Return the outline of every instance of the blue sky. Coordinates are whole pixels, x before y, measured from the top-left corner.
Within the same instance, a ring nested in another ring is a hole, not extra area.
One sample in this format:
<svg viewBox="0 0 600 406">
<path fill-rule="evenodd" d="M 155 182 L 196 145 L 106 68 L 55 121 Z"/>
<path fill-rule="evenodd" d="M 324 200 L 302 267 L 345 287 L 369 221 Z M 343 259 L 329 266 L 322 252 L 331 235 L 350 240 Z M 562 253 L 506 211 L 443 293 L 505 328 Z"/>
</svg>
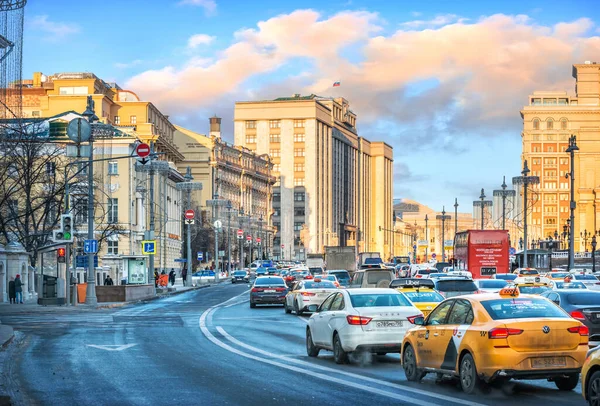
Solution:
<svg viewBox="0 0 600 406">
<path fill-rule="evenodd" d="M 593 1 L 427 1 L 313 1 L 153 0 L 103 1 L 101 9 L 82 1 L 52 0 L 31 0 L 27 3 L 24 54 L 24 77 L 31 77 L 32 72 L 90 71 L 107 81 L 114 81 L 156 104 L 177 123 L 201 132 L 207 131 L 207 117 L 215 113 L 224 117 L 226 136 L 231 141 L 233 103 L 237 100 L 265 99 L 295 93 L 345 96 L 358 116 L 359 134 L 371 140 L 383 139 L 395 148 L 395 196 L 414 199 L 441 211 L 441 205 L 451 206 L 456 196 L 466 212 L 482 187 L 490 191 L 500 185 L 503 174 L 509 178 L 519 173 L 522 122 L 518 111 L 533 90 L 575 90 L 570 65 L 600 56 L 599 6 Z M 331 89 L 334 80 L 341 80 L 342 87 Z"/>
</svg>

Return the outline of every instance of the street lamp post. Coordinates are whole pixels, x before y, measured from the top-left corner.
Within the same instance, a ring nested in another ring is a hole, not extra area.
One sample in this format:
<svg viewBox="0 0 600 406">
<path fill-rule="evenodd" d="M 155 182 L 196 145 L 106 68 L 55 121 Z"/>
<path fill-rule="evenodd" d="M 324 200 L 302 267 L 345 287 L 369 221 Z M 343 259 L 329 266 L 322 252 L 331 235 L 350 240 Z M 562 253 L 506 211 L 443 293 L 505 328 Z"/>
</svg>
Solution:
<svg viewBox="0 0 600 406">
<path fill-rule="evenodd" d="M 446 215 L 445 208 L 444 206 L 441 215 L 437 215 L 436 218 L 437 219 L 442 221 L 442 240 L 441 244 L 442 254 L 442 262 L 445 262 L 445 221 L 451 219 L 451 215 Z"/>
<path fill-rule="evenodd" d="M 186 210 L 191 209 L 192 204 L 192 200 L 191 196 L 192 190 L 202 190 L 202 183 L 198 182 L 193 182 L 193 178 L 191 172 L 191 167 L 188 165 L 184 178 L 184 182 L 176 183 L 176 188 L 182 191 L 186 191 L 186 203 L 187 208 Z M 186 286 L 192 286 L 192 266 L 193 262 L 191 246 L 191 225 L 192 221 L 188 220 L 186 226 L 186 255 L 187 267 Z M 151 200 L 150 204 L 152 208 L 153 203 Z"/>
<path fill-rule="evenodd" d="M 528 185 L 533 184 L 539 183 L 539 176 L 529 176 L 530 171 L 528 167 L 527 160 L 524 160 L 524 164 L 522 172 L 521 171 L 522 176 L 517 177 L 513 177 L 513 184 L 523 184 L 524 208 L 524 228 L 523 235 L 524 247 L 523 251 L 524 259 L 523 265 L 525 268 L 528 266 L 527 251 L 528 242 L 527 241 L 527 209 L 528 201 L 527 197 Z"/>
<path fill-rule="evenodd" d="M 579 151 L 579 147 L 576 144 L 576 136 L 572 135 L 569 139 L 569 147 L 564 151 L 570 154 L 570 172 L 565 176 L 570 177 L 571 184 L 570 187 L 570 214 L 571 232 L 569 236 L 569 260 L 568 271 L 574 267 L 574 242 L 575 220 L 575 213 L 576 205 L 574 191 L 575 193 L 574 159 L 575 151 Z"/>
<path fill-rule="evenodd" d="M 229 201 L 228 199 L 226 209 L 227 207 L 227 217 L 228 221 L 227 232 L 227 238 L 228 256 L 228 260 L 227 258 L 228 264 L 227 268 L 228 272 L 228 275 L 231 276 L 231 270 L 232 272 L 231 265 L 231 216 L 232 204 L 230 199 Z"/>
<path fill-rule="evenodd" d="M 593 235 L 591 240 L 592 254 L 592 272 L 595 273 L 595 255 L 597 243 L 596 237 L 597 236 Z"/>
<path fill-rule="evenodd" d="M 428 230 L 428 216 L 426 213 L 425 220 L 425 237 L 426 241 L 425 252 L 425 260 L 428 261 L 428 249 L 429 245 Z"/>
<path fill-rule="evenodd" d="M 481 200 L 477 201 L 473 201 L 473 207 L 477 207 L 481 209 L 481 230 L 483 230 L 485 225 L 484 220 L 485 208 L 488 207 L 492 206 L 493 201 L 489 200 L 485 200 L 485 195 L 483 187 L 481 190 L 481 194 L 479 198 Z"/>
<path fill-rule="evenodd" d="M 501 186 L 502 190 L 494 190 L 493 192 L 494 196 L 500 196 L 502 199 L 502 230 L 506 230 L 506 201 L 507 197 L 514 197 L 516 194 L 515 190 L 507 190 L 507 186 L 505 181 L 505 177 L 503 177 L 503 182 Z"/>
<path fill-rule="evenodd" d="M 457 203 L 457 198 L 455 198 L 454 209 L 455 207 L 454 232 L 455 230 L 454 237 L 454 242 L 458 231 L 458 215 L 457 210 L 459 206 L 458 201 Z M 455 266 L 456 260 L 455 245 L 455 241 L 453 244 L 453 267 Z"/>
<path fill-rule="evenodd" d="M 586 228 L 584 231 L 585 232 L 580 232 L 580 237 L 583 239 L 584 243 L 584 252 L 587 252 L 587 243 L 588 239 L 591 235 L 592 234 L 588 232 Z"/>
</svg>

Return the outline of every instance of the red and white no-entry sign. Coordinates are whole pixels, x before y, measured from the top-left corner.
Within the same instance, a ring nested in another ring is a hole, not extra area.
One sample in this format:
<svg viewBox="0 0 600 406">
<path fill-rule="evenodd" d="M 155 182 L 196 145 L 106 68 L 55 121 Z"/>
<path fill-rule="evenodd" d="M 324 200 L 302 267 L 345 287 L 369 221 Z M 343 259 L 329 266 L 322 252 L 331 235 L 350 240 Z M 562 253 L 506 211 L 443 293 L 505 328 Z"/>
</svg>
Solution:
<svg viewBox="0 0 600 406">
<path fill-rule="evenodd" d="M 256 240 L 257 243 L 260 243 L 261 242 L 261 238 L 259 237 L 257 237 Z"/>
<path fill-rule="evenodd" d="M 237 235 L 241 237 L 242 235 L 243 237 L 243 231 L 242 229 L 238 229 L 237 231 Z"/>
<path fill-rule="evenodd" d="M 251 235 L 247 235 L 246 239 L 248 240 L 246 241 L 252 241 L 252 236 Z"/>
<path fill-rule="evenodd" d="M 194 219 L 195 215 L 195 212 L 192 210 L 186 210 L 184 216 L 185 214 L 185 218 L 189 220 Z"/>
<path fill-rule="evenodd" d="M 149 156 L 150 154 L 150 147 L 148 144 L 144 143 L 141 143 L 137 145 L 136 150 L 137 156 L 141 158 L 145 158 Z"/>
<path fill-rule="evenodd" d="M 283 243 L 282 245 L 281 243 L 281 247 L 282 249 L 285 248 Z"/>
</svg>

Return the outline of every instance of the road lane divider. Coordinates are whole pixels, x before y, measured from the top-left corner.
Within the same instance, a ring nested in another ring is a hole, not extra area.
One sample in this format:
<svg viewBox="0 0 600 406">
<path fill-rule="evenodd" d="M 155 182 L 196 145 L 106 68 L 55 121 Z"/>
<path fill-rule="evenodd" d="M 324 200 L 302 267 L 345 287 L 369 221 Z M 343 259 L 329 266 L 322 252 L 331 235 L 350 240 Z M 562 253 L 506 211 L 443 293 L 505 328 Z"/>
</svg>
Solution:
<svg viewBox="0 0 600 406">
<path fill-rule="evenodd" d="M 414 388 L 398 384 L 345 371 L 327 367 L 301 360 L 291 358 L 269 352 L 249 345 L 235 338 L 225 331 L 221 326 L 215 327 L 219 333 L 228 340 L 233 343 L 248 350 L 273 358 L 286 360 L 295 364 L 304 366 L 330 373 L 339 374 L 364 381 L 421 395 L 433 397 L 437 399 L 461 404 L 471 406 L 485 406 L 481 404 L 440 394 L 435 394 L 429 391 Z M 399 368 L 401 367 L 399 363 Z"/>
<path fill-rule="evenodd" d="M 225 343 L 218 339 L 211 333 L 207 327 L 207 321 L 210 315 L 215 312 L 219 305 L 217 305 L 206 310 L 201 316 L 199 320 L 199 325 L 202 332 L 211 342 L 227 351 L 237 355 L 263 363 L 275 366 L 305 375 L 357 389 L 401 401 L 407 402 L 412 405 L 429 406 L 442 406 L 431 402 L 412 397 L 405 396 L 395 393 L 379 389 L 369 386 L 345 380 L 328 375 L 312 371 L 308 371 L 302 368 L 286 364 L 276 361 L 259 357 L 239 350 Z M 459 401 L 454 403 L 464 403 Z"/>
</svg>

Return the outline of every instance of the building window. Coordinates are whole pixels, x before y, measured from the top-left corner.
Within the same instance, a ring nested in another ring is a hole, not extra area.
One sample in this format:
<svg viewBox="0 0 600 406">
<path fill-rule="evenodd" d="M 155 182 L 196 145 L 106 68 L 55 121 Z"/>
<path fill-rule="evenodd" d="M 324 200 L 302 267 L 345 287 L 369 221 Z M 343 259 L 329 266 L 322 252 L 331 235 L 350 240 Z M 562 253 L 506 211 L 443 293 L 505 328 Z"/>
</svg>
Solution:
<svg viewBox="0 0 600 406">
<path fill-rule="evenodd" d="M 533 129 L 535 130 L 539 130 L 540 128 L 540 120 L 536 118 L 533 121 Z"/>
<path fill-rule="evenodd" d="M 32 117 L 39 117 L 41 116 L 41 112 L 39 111 L 32 111 Z"/>
<path fill-rule="evenodd" d="M 303 148 L 295 148 L 294 151 L 294 156 L 297 157 L 304 157 L 305 155 L 305 149 Z"/>
<path fill-rule="evenodd" d="M 75 208 L 75 224 L 86 224 L 88 220 L 88 198 L 79 198 L 73 201 L 73 205 Z"/>
<path fill-rule="evenodd" d="M 132 124 L 136 124 L 137 122 L 137 117 L 135 115 L 131 115 L 130 118 L 130 123 Z"/>
<path fill-rule="evenodd" d="M 560 158 L 560 164 L 563 165 L 568 165 L 569 163 L 569 158 Z"/>
<path fill-rule="evenodd" d="M 564 119 L 561 119 L 561 130 L 567 130 L 568 122 L 566 118 L 562 118 Z"/>
<path fill-rule="evenodd" d="M 59 94 L 62 95 L 87 95 L 88 93 L 88 87 L 86 86 L 77 86 L 75 87 L 60 87 L 59 90 Z"/>
<path fill-rule="evenodd" d="M 270 152 L 270 156 L 273 157 L 280 157 L 281 151 L 280 149 L 271 149 Z"/>
<path fill-rule="evenodd" d="M 118 239 L 115 239 L 115 241 L 113 241 L 109 238 L 107 242 L 108 254 L 109 255 L 118 255 Z"/>
<path fill-rule="evenodd" d="M 554 129 L 553 120 L 554 119 L 549 118 L 548 120 L 547 118 L 546 124 L 546 128 L 547 130 L 551 130 Z"/>
<path fill-rule="evenodd" d="M 111 175 L 118 175 L 118 163 L 116 162 L 109 162 L 108 167 L 108 174 Z"/>
<path fill-rule="evenodd" d="M 87 176 L 88 163 L 86 162 L 78 162 L 77 165 L 77 171 L 76 176 L 81 176 L 79 177 Z"/>
<path fill-rule="evenodd" d="M 281 121 L 279 120 L 270 120 L 269 124 L 270 128 L 280 128 L 281 126 Z"/>
<path fill-rule="evenodd" d="M 246 121 L 246 129 L 256 129 L 256 121 L 252 120 L 250 121 Z"/>
<path fill-rule="evenodd" d="M 294 166 L 294 171 L 297 172 L 304 172 L 305 168 L 305 167 L 304 163 L 295 163 Z"/>
<path fill-rule="evenodd" d="M 305 185 L 305 181 L 304 178 L 294 178 L 294 186 L 303 186 Z"/>
<path fill-rule="evenodd" d="M 304 224 L 303 222 L 295 222 L 294 225 L 294 231 L 301 231 Z"/>
<path fill-rule="evenodd" d="M 108 215 L 107 222 L 110 224 L 114 224 L 118 223 L 118 199 L 116 198 L 108 198 Z"/>
<path fill-rule="evenodd" d="M 272 210 L 275 212 L 273 214 L 274 216 L 279 217 L 280 215 L 280 210 L 281 209 L 277 208 Z"/>
<path fill-rule="evenodd" d="M 279 202 L 281 198 L 281 194 L 278 192 L 274 192 L 272 196 L 274 202 Z"/>
<path fill-rule="evenodd" d="M 294 127 L 297 128 L 304 128 L 305 126 L 305 120 L 296 120 L 295 118 L 294 123 Z"/>
<path fill-rule="evenodd" d="M 273 226 L 278 229 L 280 229 L 281 223 L 279 222 L 273 222 Z"/>
<path fill-rule="evenodd" d="M 56 170 L 56 166 L 55 162 L 46 162 L 45 167 L 45 171 L 47 176 L 52 177 L 55 175 Z"/>
<path fill-rule="evenodd" d="M 294 215 L 297 216 L 305 216 L 305 208 L 303 207 L 301 208 L 295 208 L 294 211 Z"/>
<path fill-rule="evenodd" d="M 541 105 L 541 98 L 535 98 L 531 99 L 532 106 L 533 105 Z"/>
<path fill-rule="evenodd" d="M 305 142 L 305 134 L 294 134 L 294 142 Z"/>
<path fill-rule="evenodd" d="M 532 152 L 540 152 L 540 147 L 538 146 L 533 146 L 532 148 Z"/>
<path fill-rule="evenodd" d="M 256 144 L 256 135 L 246 135 L 246 143 L 249 144 Z"/>
<path fill-rule="evenodd" d="M 295 192 L 294 195 L 294 201 L 305 201 L 305 193 L 303 192 Z"/>
<path fill-rule="evenodd" d="M 280 135 L 278 134 L 270 134 L 270 142 L 273 143 L 280 143 L 281 141 Z"/>
<path fill-rule="evenodd" d="M 547 152 L 554 152 L 554 150 L 553 146 L 548 146 L 547 148 Z"/>
<path fill-rule="evenodd" d="M 278 172 L 280 172 L 280 164 L 274 164 L 273 167 L 273 171 Z"/>
<path fill-rule="evenodd" d="M 119 125 L 120 123 L 120 116 L 114 116 L 114 124 Z"/>
</svg>

